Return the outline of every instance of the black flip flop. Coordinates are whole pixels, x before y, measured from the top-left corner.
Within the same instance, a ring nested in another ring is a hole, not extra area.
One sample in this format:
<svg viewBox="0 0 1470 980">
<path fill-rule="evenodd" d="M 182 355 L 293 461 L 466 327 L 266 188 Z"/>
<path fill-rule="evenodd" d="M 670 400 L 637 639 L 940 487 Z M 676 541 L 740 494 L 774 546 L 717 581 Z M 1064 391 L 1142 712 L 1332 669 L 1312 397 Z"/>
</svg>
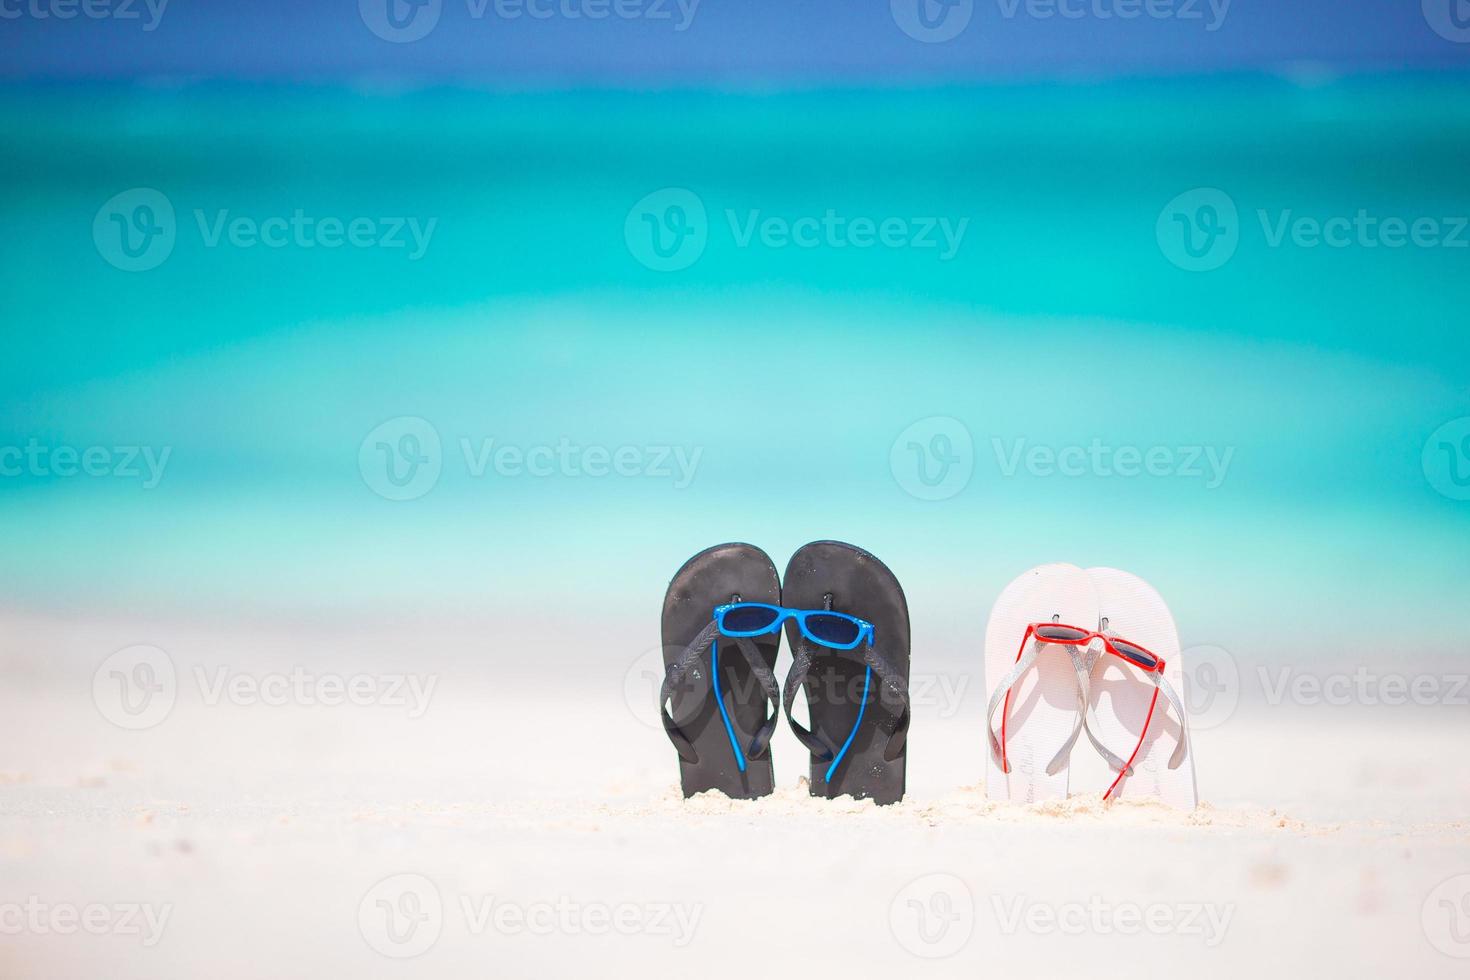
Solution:
<svg viewBox="0 0 1470 980">
<path fill-rule="evenodd" d="M 810 793 L 827 798 L 847 795 L 884 805 L 900 801 L 905 793 L 906 737 L 909 721 L 910 626 L 905 596 L 895 576 L 874 556 L 849 544 L 822 540 L 803 546 L 792 556 L 782 580 L 783 605 L 788 609 L 825 610 L 846 614 L 872 625 L 871 644 L 865 641 L 846 651 L 814 643 L 794 620 L 786 623 L 788 641 L 794 653 L 794 662 L 786 681 L 784 708 L 792 730 L 811 753 Z M 798 689 L 805 691 L 812 729 L 805 729 L 792 718 L 791 709 Z"/>
<path fill-rule="evenodd" d="M 733 638 L 719 634 L 713 617 L 716 606 L 738 601 L 780 605 L 780 583 L 775 565 L 763 551 L 749 544 L 731 543 L 709 548 L 687 561 L 670 582 L 662 608 L 662 637 L 666 674 L 659 699 L 664 728 L 678 751 L 684 797 L 714 788 L 733 798 L 753 798 L 771 794 L 774 784 L 769 741 L 780 715 L 779 689 L 773 672 L 780 640 L 779 631 L 763 636 Z"/>
</svg>

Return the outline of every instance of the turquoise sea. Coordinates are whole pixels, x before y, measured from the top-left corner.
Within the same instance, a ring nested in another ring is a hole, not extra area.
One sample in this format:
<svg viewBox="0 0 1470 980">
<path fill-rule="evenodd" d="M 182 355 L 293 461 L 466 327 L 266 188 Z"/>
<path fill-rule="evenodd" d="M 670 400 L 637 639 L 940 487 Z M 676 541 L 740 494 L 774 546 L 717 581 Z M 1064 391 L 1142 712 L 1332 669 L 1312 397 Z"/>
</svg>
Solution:
<svg viewBox="0 0 1470 980">
<path fill-rule="evenodd" d="M 654 622 L 664 583 L 688 554 L 723 539 L 751 539 L 783 561 L 805 539 L 833 536 L 867 546 L 897 570 L 915 603 L 956 631 L 980 630 L 993 595 L 1016 573 L 1047 560 L 1116 565 L 1151 579 L 1171 601 L 1187 640 L 1259 650 L 1413 649 L 1406 628 L 1463 606 L 1470 565 L 1470 435 L 1470 306 L 1470 81 L 1414 75 L 1333 79 L 1254 77 L 869 91 L 552 93 L 184 84 L 0 88 L 0 605 L 14 610 L 83 608 L 168 616 L 540 619 L 608 613 Z"/>
</svg>

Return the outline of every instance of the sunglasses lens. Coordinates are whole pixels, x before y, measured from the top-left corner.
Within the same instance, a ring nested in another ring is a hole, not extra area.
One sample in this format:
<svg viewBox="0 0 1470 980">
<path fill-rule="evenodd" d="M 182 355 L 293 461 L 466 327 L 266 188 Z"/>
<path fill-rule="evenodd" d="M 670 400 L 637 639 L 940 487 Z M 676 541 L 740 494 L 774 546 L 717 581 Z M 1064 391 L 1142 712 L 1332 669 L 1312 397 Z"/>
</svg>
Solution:
<svg viewBox="0 0 1470 980">
<path fill-rule="evenodd" d="M 853 619 L 839 615 L 823 613 L 808 616 L 806 620 L 806 629 L 816 641 L 824 644 L 842 646 L 851 646 L 857 642 L 860 632 L 860 626 Z"/>
<path fill-rule="evenodd" d="M 1144 668 L 1154 668 L 1158 662 L 1154 656 L 1141 648 L 1124 641 L 1112 640 L 1113 647 L 1127 659 Z"/>
<path fill-rule="evenodd" d="M 721 629 L 727 632 L 740 634 L 745 633 L 752 634 L 769 630 L 779 616 L 778 610 L 751 604 L 737 604 L 725 612 L 721 624 Z"/>
<path fill-rule="evenodd" d="M 1089 635 L 1085 631 L 1071 627 L 1064 626 L 1049 625 L 1036 628 L 1036 635 L 1045 640 L 1063 642 L 1077 642 Z"/>
</svg>

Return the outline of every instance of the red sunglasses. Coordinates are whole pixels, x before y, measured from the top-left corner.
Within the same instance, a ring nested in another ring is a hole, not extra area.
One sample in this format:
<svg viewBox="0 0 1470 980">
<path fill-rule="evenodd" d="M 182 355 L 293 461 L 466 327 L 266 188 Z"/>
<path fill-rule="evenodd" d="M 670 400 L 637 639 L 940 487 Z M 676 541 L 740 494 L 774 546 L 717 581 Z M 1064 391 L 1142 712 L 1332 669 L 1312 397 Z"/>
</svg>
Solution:
<svg viewBox="0 0 1470 980">
<path fill-rule="evenodd" d="M 1105 650 L 1143 671 L 1151 673 L 1162 673 L 1165 667 L 1164 660 L 1143 647 L 1130 641 L 1116 637 L 1111 637 L 1096 631 L 1058 623 L 1034 623 L 1029 625 L 1022 643 L 1022 652 L 1026 643 L 1034 634 L 1040 641 L 1069 645 L 1085 645 L 1096 639 L 1102 641 Z"/>
</svg>

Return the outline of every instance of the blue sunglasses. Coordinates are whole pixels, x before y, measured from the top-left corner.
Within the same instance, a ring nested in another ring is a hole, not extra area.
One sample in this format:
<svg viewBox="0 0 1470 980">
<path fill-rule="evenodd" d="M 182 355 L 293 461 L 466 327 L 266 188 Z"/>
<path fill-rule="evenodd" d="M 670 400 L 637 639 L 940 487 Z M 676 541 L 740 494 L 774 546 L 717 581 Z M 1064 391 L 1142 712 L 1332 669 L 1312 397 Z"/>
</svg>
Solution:
<svg viewBox="0 0 1470 980">
<path fill-rule="evenodd" d="M 870 647 L 874 642 L 874 625 L 864 620 L 828 610 L 795 610 L 762 603 L 738 602 L 719 606 L 714 609 L 714 619 L 721 634 L 732 637 L 751 637 L 777 631 L 786 619 L 795 619 L 803 636 L 815 643 L 834 649 L 851 650 L 865 640 Z"/>
</svg>

